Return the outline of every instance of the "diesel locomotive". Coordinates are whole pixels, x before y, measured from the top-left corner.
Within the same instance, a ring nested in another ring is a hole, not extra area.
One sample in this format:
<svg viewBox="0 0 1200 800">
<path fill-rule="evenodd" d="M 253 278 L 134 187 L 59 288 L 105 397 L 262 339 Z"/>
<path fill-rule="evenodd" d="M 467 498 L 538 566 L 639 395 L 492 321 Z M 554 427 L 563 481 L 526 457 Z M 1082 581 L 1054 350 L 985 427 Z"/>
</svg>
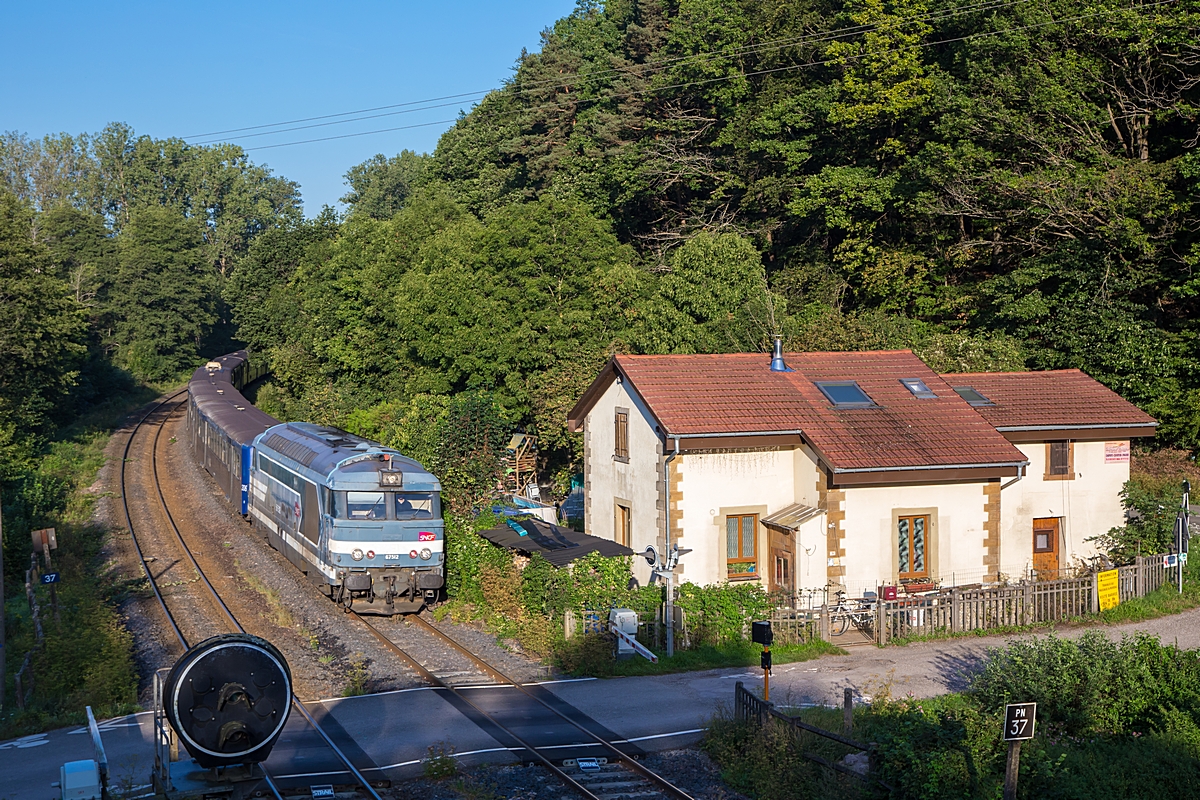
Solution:
<svg viewBox="0 0 1200 800">
<path fill-rule="evenodd" d="M 192 450 L 238 512 L 264 531 L 267 542 L 282 553 L 331 599 L 356 612 L 382 614 L 410 613 L 437 599 L 444 584 L 444 534 L 438 478 L 398 451 L 332 427 L 298 422 L 280 423 L 245 400 L 240 390 L 266 372 L 240 351 L 216 359 L 196 371 L 189 383 L 188 428 Z"/>
</svg>

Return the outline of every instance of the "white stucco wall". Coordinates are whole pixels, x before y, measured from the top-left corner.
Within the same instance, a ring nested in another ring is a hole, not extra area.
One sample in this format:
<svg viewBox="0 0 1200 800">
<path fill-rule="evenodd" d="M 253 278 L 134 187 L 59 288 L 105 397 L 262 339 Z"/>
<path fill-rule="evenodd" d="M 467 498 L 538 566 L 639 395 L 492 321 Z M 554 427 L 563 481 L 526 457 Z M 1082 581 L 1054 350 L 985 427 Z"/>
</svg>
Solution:
<svg viewBox="0 0 1200 800">
<path fill-rule="evenodd" d="M 983 563 L 986 518 L 984 484 L 976 482 L 919 486 L 846 487 L 843 504 L 846 557 L 836 562 L 846 566 L 845 582 L 850 596 L 860 596 L 864 590 L 874 591 L 878 585 L 898 582 L 894 567 L 897 547 L 894 519 L 897 513 L 930 513 L 934 539 L 929 567 L 932 577 L 939 578 L 948 585 L 953 581 L 961 584 L 981 581 L 986 568 Z"/>
<path fill-rule="evenodd" d="M 1074 480 L 1044 480 L 1047 467 L 1047 447 L 1045 442 L 1016 444 L 1030 461 L 1025 477 L 1018 481 L 1006 480 L 1001 493 L 1001 540 L 1000 571 L 1017 578 L 1032 566 L 1032 522 L 1034 518 L 1061 517 L 1060 567 L 1066 568 L 1076 561 L 1096 554 L 1094 543 L 1085 540 L 1125 523 L 1119 494 L 1129 475 L 1129 462 L 1105 463 L 1105 441 L 1091 442 L 1074 442 Z"/>
<path fill-rule="evenodd" d="M 640 399 L 629 392 L 623 383 L 614 382 L 596 403 L 586 417 L 584 432 L 589 460 L 585 467 L 585 530 L 588 534 L 607 539 L 616 539 L 616 505 L 618 501 L 630 508 L 632 515 L 632 548 L 638 553 L 656 541 L 659 529 L 658 488 L 661 441 L 655 433 L 652 418 Z M 628 435 L 629 463 L 624 463 L 615 459 L 615 414 L 617 407 L 629 410 Z M 644 559 L 634 558 L 634 575 L 644 584 L 649 579 L 649 568 Z"/>
<path fill-rule="evenodd" d="M 795 478 L 797 463 L 812 470 L 812 490 L 815 495 L 815 469 L 799 449 L 682 455 L 679 497 L 683 528 L 683 546 L 694 550 L 682 560 L 685 566 L 682 579 L 700 585 L 712 584 L 725 580 L 723 553 L 726 540 L 726 515 L 736 513 L 758 513 L 761 518 L 795 502 Z M 767 528 L 759 524 L 757 551 L 760 573 L 768 568 Z M 766 586 L 764 574 L 757 579 Z"/>
</svg>

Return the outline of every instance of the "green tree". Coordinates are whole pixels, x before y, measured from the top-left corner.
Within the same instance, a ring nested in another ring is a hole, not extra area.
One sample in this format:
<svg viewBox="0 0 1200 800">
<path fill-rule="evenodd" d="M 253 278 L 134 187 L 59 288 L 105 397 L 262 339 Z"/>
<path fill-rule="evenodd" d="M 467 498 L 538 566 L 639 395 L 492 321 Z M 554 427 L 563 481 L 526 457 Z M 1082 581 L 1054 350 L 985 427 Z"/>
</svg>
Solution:
<svg viewBox="0 0 1200 800">
<path fill-rule="evenodd" d="M 351 207 L 351 213 L 364 214 L 376 219 L 389 219 L 403 207 L 407 198 L 422 184 L 430 158 L 410 150 L 403 150 L 391 159 L 379 154 L 352 168 L 345 175 L 346 181 L 352 189 L 340 200 Z"/>
<path fill-rule="evenodd" d="M 213 277 L 206 264 L 200 221 L 182 217 L 169 208 L 147 207 L 131 216 L 119 239 L 119 266 L 111 283 L 106 287 L 108 311 L 116 321 L 110 343 L 116 361 L 144 380 L 165 381 L 180 378 L 186 371 L 199 365 L 201 343 L 215 320 L 213 308 Z"/>
<path fill-rule="evenodd" d="M 0 479 L 11 478 L 11 470 L 39 439 L 52 432 L 56 412 L 64 403 L 75 384 L 84 354 L 85 319 L 80 306 L 72 297 L 66 283 L 52 275 L 50 254 L 45 246 L 33 239 L 34 213 L 13 194 L 0 189 L 0 463 Z"/>
</svg>

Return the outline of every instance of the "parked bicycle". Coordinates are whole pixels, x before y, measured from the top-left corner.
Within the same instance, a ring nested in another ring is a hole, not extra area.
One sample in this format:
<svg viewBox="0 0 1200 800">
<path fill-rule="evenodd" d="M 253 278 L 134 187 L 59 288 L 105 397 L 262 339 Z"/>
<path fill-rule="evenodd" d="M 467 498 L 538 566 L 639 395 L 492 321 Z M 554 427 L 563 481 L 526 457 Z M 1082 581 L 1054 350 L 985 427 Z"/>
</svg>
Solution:
<svg viewBox="0 0 1200 800">
<path fill-rule="evenodd" d="M 844 635 L 851 625 L 870 637 L 874 636 L 873 630 L 876 612 L 877 595 L 873 592 L 866 592 L 863 597 L 848 601 L 846 590 L 840 590 L 836 592 L 837 602 L 831 610 L 831 622 L 830 629 L 831 635 L 838 636 Z"/>
</svg>

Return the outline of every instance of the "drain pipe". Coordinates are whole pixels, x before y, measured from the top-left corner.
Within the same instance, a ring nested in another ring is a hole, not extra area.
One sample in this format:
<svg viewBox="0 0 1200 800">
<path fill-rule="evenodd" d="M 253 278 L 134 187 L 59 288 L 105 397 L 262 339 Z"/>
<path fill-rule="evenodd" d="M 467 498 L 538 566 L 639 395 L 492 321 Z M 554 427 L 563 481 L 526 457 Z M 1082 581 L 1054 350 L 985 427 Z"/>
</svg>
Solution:
<svg viewBox="0 0 1200 800">
<path fill-rule="evenodd" d="M 668 566 L 671 562 L 671 554 L 670 527 L 671 522 L 670 509 L 670 477 L 669 470 L 671 462 L 679 456 L 680 441 L 678 436 L 674 436 L 674 452 L 668 455 L 664 461 L 663 475 L 664 479 L 664 513 L 665 527 L 664 536 L 665 548 L 660 560 L 664 559 Z M 666 579 L 666 600 L 665 605 L 666 641 L 667 657 L 671 658 L 674 654 L 674 638 L 673 567 L 670 571 L 659 572 Z"/>
</svg>

